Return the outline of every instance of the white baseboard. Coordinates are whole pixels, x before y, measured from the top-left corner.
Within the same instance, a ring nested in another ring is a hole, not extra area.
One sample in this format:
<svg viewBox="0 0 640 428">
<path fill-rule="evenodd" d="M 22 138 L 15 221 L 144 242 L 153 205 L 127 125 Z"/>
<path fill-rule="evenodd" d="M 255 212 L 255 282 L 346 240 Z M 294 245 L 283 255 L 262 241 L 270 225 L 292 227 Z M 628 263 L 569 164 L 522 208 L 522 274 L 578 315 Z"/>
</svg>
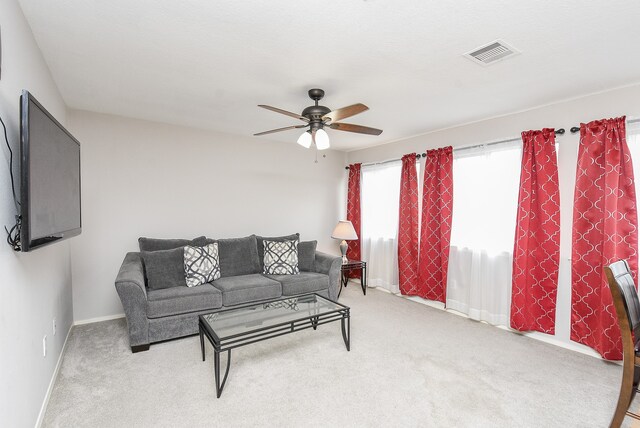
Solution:
<svg viewBox="0 0 640 428">
<path fill-rule="evenodd" d="M 51 394 L 59 373 L 69 337 L 74 326 L 110 320 L 124 318 L 125 314 L 116 314 L 112 315 L 77 321 L 73 322 L 68 331 L 55 368 L 52 376 L 44 399 L 35 425 L 36 428 L 41 427 Z"/>
<path fill-rule="evenodd" d="M 93 318 L 82 320 L 74 321 L 73 325 L 75 326 L 80 325 L 111 320 L 123 318 L 125 317 L 125 316 L 124 312 L 120 314 L 110 315 L 106 316 Z"/>
<path fill-rule="evenodd" d="M 40 410 L 35 426 L 36 428 L 40 428 L 42 424 L 43 420 L 49 401 L 53 388 L 57 379 L 58 375 L 66 349 L 67 343 L 74 325 L 71 325 L 68 331 L 62 348 L 59 355 L 58 360 L 50 381 L 47 391 Z"/>
<path fill-rule="evenodd" d="M 512 329 L 506 329 L 517 334 L 521 334 L 528 337 L 557 346 L 573 351 L 581 353 L 595 358 L 602 359 L 601 355 L 594 350 L 584 345 L 571 341 L 569 342 L 563 341 L 547 334 L 542 333 L 538 332 L 529 332 L 521 333 L 516 331 Z M 612 361 L 606 360 L 613 363 L 622 363 L 617 361 Z"/>
</svg>

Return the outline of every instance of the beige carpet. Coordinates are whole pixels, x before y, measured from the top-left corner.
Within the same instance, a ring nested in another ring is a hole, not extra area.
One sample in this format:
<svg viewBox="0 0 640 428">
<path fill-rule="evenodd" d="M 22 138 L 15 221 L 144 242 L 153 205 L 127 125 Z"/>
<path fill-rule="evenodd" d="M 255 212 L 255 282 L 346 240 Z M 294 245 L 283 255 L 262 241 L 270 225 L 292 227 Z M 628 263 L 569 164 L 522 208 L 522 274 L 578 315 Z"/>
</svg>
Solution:
<svg viewBox="0 0 640 428">
<path fill-rule="evenodd" d="M 220 400 L 215 397 L 212 350 L 208 344 L 206 362 L 201 361 L 198 336 L 153 345 L 148 352 L 130 354 L 124 319 L 75 327 L 71 333 L 58 380 L 55 385 L 44 420 L 45 427 L 224 427 L 247 426 L 308 427 L 344 426 L 349 427 L 607 427 L 616 402 L 621 367 L 416 303 L 373 289 L 364 297 L 357 286 L 348 286 L 340 300 L 352 308 L 352 351 L 346 352 L 338 322 L 234 350 L 228 381 Z"/>
</svg>

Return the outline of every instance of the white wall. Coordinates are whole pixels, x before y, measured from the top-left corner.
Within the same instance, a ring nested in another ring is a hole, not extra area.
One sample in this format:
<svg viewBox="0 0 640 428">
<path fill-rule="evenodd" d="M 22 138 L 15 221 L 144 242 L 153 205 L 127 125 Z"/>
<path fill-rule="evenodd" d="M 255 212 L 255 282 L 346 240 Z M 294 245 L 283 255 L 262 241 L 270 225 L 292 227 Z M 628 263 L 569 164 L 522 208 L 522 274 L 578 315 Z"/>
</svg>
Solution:
<svg viewBox="0 0 640 428">
<path fill-rule="evenodd" d="M 403 154 L 414 152 L 421 153 L 428 149 L 446 146 L 461 147 L 518 137 L 522 131 L 546 127 L 565 128 L 566 134 L 557 138 L 560 147 L 558 152 L 561 208 L 561 258 L 558 293 L 556 324 L 556 334 L 554 338 L 541 334 L 534 334 L 540 338 L 555 341 L 580 349 L 587 348 L 570 341 L 570 307 L 571 297 L 570 266 L 573 201 L 579 134 L 571 134 L 568 129 L 582 122 L 625 115 L 631 119 L 640 117 L 640 84 L 588 96 L 531 110 L 438 131 L 371 148 L 348 153 L 348 163 L 361 162 L 372 162 L 402 157 Z"/>
<path fill-rule="evenodd" d="M 0 247 L 0 426 L 13 427 L 29 427 L 35 424 L 66 337 L 72 323 L 72 299 L 69 248 L 68 240 L 24 254 L 14 252 L 4 241 L 4 230 Z M 2 73 L 0 81 L 0 115 L 7 125 L 9 138 L 14 154 L 14 174 L 19 182 L 19 112 L 19 98 L 22 88 L 27 89 L 63 124 L 66 119 L 65 107 L 16 0 L 1 0 L 0 5 L 0 22 L 2 42 Z M 16 211 L 12 198 L 9 174 L 9 153 L 3 140 L 0 158 L 0 226 L 13 224 Z M 44 334 L 48 339 L 47 357 L 43 357 L 42 341 Z M 57 335 L 53 335 L 52 319 L 57 318 Z"/>
<path fill-rule="evenodd" d="M 237 237 L 251 234 L 278 235 L 300 232 L 302 240 L 318 240 L 318 249 L 338 253 L 337 244 L 330 235 L 343 209 L 345 152 L 328 151 L 314 164 L 314 151 L 302 148 L 295 143 L 296 135 L 292 135 L 289 144 L 269 142 L 251 136 L 239 137 L 212 132 L 80 111 L 70 111 L 69 116 L 69 129 L 82 144 L 83 233 L 71 241 L 74 312 L 75 322 L 123 313 L 122 307 L 114 286 L 114 280 L 126 251 L 137 251 L 138 236 L 191 238 L 203 234 L 212 237 Z"/>
</svg>

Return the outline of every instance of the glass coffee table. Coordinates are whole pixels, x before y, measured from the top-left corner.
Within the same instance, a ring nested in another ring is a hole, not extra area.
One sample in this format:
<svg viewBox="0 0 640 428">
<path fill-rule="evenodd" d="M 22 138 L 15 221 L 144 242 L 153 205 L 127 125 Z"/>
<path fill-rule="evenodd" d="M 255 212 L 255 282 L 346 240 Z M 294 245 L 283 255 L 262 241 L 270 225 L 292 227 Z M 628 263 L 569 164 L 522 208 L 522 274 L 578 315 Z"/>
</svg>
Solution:
<svg viewBox="0 0 640 428">
<path fill-rule="evenodd" d="M 214 371 L 217 397 L 219 398 L 226 382 L 230 365 L 232 349 L 310 328 L 316 329 L 320 325 L 337 321 L 341 321 L 342 336 L 348 352 L 350 348 L 350 308 L 316 294 L 307 294 L 237 307 L 199 316 L 199 329 L 202 358 L 205 362 L 205 354 L 204 337 L 206 336 L 214 348 Z M 226 351 L 227 355 L 226 369 L 223 378 L 220 377 L 220 354 Z"/>
</svg>

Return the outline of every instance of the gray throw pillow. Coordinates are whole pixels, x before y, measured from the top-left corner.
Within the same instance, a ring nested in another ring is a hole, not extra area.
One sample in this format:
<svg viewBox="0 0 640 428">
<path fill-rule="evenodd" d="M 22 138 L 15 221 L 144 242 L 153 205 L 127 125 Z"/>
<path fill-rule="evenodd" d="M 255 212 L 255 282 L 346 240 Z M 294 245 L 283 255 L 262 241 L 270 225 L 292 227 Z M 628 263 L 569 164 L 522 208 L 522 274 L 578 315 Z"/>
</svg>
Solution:
<svg viewBox="0 0 640 428">
<path fill-rule="evenodd" d="M 294 275 L 299 274 L 298 259 L 298 240 L 278 241 L 274 241 L 264 240 L 264 269 L 262 273 L 272 275 Z"/>
<path fill-rule="evenodd" d="M 184 253 L 183 246 L 175 249 L 152 251 L 144 251 L 140 253 L 143 260 L 147 280 L 147 284 L 150 289 L 160 289 L 178 286 L 186 286 L 184 266 Z"/>
<path fill-rule="evenodd" d="M 313 272 L 315 269 L 315 252 L 316 254 L 317 241 L 303 241 L 298 244 L 298 265 L 300 271 L 309 272 Z"/>
<path fill-rule="evenodd" d="M 140 252 L 148 252 L 181 248 L 187 245 L 196 246 L 202 246 L 207 244 L 205 236 L 200 236 L 192 240 L 182 239 L 161 239 L 141 237 L 138 240 Z"/>
<path fill-rule="evenodd" d="M 184 247 L 184 268 L 186 283 L 187 287 L 193 287 L 213 281 L 220 278 L 219 254 L 218 249 L 218 243 L 212 243 L 201 247 L 187 246 Z"/>
<path fill-rule="evenodd" d="M 219 254 L 221 277 L 237 276 L 242 275 L 261 273 L 260 263 L 258 257 L 256 235 L 252 235 L 243 238 L 221 239 L 217 240 L 219 248 Z"/>
<path fill-rule="evenodd" d="M 280 241 L 278 242 L 284 241 L 299 240 L 299 233 L 295 233 L 290 235 L 277 237 L 268 237 L 256 236 L 257 244 L 258 256 L 261 272 L 264 268 L 264 240 L 275 241 Z"/>
</svg>

